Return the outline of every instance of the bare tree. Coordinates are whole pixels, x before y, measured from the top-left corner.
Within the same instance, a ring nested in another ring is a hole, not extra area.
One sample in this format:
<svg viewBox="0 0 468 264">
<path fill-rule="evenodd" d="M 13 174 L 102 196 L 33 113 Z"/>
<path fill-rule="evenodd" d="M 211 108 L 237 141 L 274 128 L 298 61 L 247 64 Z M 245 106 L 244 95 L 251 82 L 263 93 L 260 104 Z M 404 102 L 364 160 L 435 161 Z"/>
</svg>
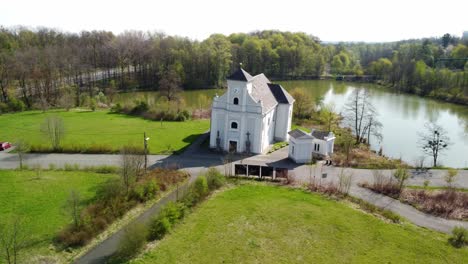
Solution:
<svg viewBox="0 0 468 264">
<path fill-rule="evenodd" d="M 349 173 L 345 172 L 344 168 L 342 168 L 339 175 L 339 179 L 338 186 L 339 192 L 345 195 L 348 195 L 351 187 L 352 181 L 352 173 Z"/>
<path fill-rule="evenodd" d="M 80 206 L 81 198 L 80 193 L 76 190 L 71 190 L 70 194 L 67 200 L 66 201 L 65 208 L 68 212 L 71 217 L 73 222 L 73 226 L 76 228 L 80 226 Z"/>
<path fill-rule="evenodd" d="M 124 146 L 121 150 L 121 168 L 120 172 L 122 179 L 124 185 L 127 193 L 132 185 L 137 180 L 139 176 L 142 172 L 145 158 L 144 155 L 144 151 L 134 146 Z"/>
<path fill-rule="evenodd" d="M 18 155 L 19 163 L 19 168 L 20 170 L 23 169 L 23 162 L 24 154 L 30 150 L 30 147 L 28 143 L 22 139 L 20 139 L 14 144 L 15 146 L 15 150 Z"/>
<path fill-rule="evenodd" d="M 379 135 L 376 133 L 381 126 L 381 125 L 376 118 L 377 114 L 378 114 L 375 108 L 370 101 L 370 96 L 369 92 L 365 89 L 355 89 L 345 107 L 345 112 L 344 114 L 345 122 L 352 128 L 356 138 L 356 143 L 362 143 L 366 137 L 370 137 L 370 133 Z"/>
<path fill-rule="evenodd" d="M 42 133 L 47 137 L 52 146 L 53 150 L 59 150 L 63 139 L 65 135 L 65 130 L 64 123 L 62 118 L 54 115 L 55 116 L 49 116 L 45 118 L 41 128 Z"/>
<path fill-rule="evenodd" d="M 19 217 L 15 217 L 13 220 L 6 223 L 0 226 L 0 254 L 5 262 L 9 264 L 14 264 L 18 263 L 18 259 L 20 254 L 20 251 L 26 247 L 26 233 L 23 227 L 23 225 Z"/>
<path fill-rule="evenodd" d="M 441 153 L 448 148 L 450 144 L 450 140 L 446 132 L 442 127 L 435 123 L 426 123 L 424 132 L 419 134 L 420 140 L 420 145 L 424 153 L 433 157 L 433 166 L 436 167 L 437 165 L 437 161 Z"/>
</svg>

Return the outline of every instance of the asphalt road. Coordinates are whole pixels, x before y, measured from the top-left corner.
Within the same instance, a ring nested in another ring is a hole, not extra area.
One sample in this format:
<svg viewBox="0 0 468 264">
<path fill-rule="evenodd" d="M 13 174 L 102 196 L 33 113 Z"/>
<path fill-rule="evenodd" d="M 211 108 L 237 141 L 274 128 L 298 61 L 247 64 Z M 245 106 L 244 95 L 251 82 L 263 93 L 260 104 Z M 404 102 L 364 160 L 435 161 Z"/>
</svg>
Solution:
<svg viewBox="0 0 468 264">
<path fill-rule="evenodd" d="M 353 175 L 353 179 L 350 194 L 382 208 L 388 209 L 400 215 L 416 225 L 446 233 L 450 233 L 454 226 L 462 226 L 468 229 L 468 222 L 449 220 L 428 215 L 417 210 L 411 206 L 402 203 L 397 200 L 377 194 L 358 186 L 361 181 L 373 182 L 373 170 L 357 169 L 345 169 L 345 172 Z M 331 166 L 324 166 L 320 164 L 312 168 L 306 165 L 298 165 L 287 159 L 287 147 L 268 155 L 258 155 L 246 158 L 234 157 L 233 165 L 239 163 L 245 164 L 260 165 L 288 168 L 295 176 L 296 181 L 303 183 L 309 182 L 313 177 L 320 178 L 324 172 L 328 176 L 322 181 L 336 181 L 342 169 Z M 179 156 L 153 155 L 147 156 L 150 167 L 164 166 L 176 167 L 186 170 L 191 174 L 191 181 L 195 180 L 198 175 L 209 167 L 217 167 L 220 171 L 224 171 L 223 156 L 204 152 L 200 153 L 193 149 Z M 46 169 L 51 163 L 58 167 L 62 167 L 66 164 L 77 164 L 81 166 L 114 165 L 120 165 L 120 155 L 82 154 L 26 154 L 23 162 L 29 166 L 39 164 Z M 105 259 L 115 252 L 125 230 L 120 230 L 88 252 L 74 263 L 103 263 Z M 444 176 L 447 171 L 441 170 L 432 170 L 427 173 L 421 174 L 414 174 L 408 181 L 408 185 L 422 185 L 425 180 L 429 180 L 431 186 L 445 186 Z M 160 210 L 167 202 L 175 200 L 177 194 L 174 190 L 130 224 L 145 224 L 152 217 L 158 214 Z M 18 167 L 19 162 L 16 154 L 0 152 L 0 169 L 13 169 Z M 460 170 L 454 186 L 468 188 L 468 170 Z M 385 175 L 392 175 L 392 170 L 382 170 Z"/>
</svg>

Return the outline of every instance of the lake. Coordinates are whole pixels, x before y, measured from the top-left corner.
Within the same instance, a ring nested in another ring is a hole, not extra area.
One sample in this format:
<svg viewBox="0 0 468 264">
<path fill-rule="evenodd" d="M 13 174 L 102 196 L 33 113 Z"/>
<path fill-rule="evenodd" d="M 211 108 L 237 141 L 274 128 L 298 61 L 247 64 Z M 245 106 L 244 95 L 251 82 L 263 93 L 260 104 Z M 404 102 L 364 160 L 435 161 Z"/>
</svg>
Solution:
<svg viewBox="0 0 468 264">
<path fill-rule="evenodd" d="M 419 137 L 418 132 L 423 131 L 425 123 L 433 121 L 444 127 L 452 143 L 449 148 L 439 158 L 439 164 L 454 167 L 468 167 L 468 107 L 446 103 L 412 95 L 395 93 L 375 84 L 352 83 L 323 80 L 310 80 L 308 81 L 282 81 L 278 82 L 289 91 L 300 86 L 307 90 L 314 99 L 323 96 L 325 104 L 333 104 L 336 112 L 341 112 L 353 90 L 361 87 L 369 90 L 371 97 L 371 101 L 377 109 L 379 114 L 378 119 L 383 125 L 382 131 L 383 137 L 382 143 L 371 138 L 372 149 L 378 150 L 382 145 L 384 155 L 396 158 L 400 158 L 413 165 L 415 160 L 423 154 L 418 144 Z M 193 90 L 185 91 L 183 95 L 187 105 L 192 108 L 209 106 L 210 101 L 199 100 L 200 95 L 206 95 L 210 100 L 216 93 L 220 95 L 225 92 L 221 89 L 211 89 L 207 90 Z M 137 98 L 154 97 L 156 92 L 138 92 L 131 95 L 132 100 Z M 129 95 L 121 94 L 117 101 L 128 99 Z M 431 157 L 426 157 L 426 165 L 432 165 Z"/>
<path fill-rule="evenodd" d="M 379 143 L 375 139 L 371 139 L 372 148 L 377 150 L 382 146 L 384 155 L 396 158 L 401 158 L 412 165 L 419 156 L 423 155 L 418 143 L 419 137 L 418 133 L 423 130 L 425 122 L 435 122 L 443 127 L 447 132 L 452 144 L 439 159 L 438 164 L 454 167 L 468 167 L 468 107 L 446 103 L 413 95 L 392 92 L 380 86 L 373 84 L 352 83 L 331 81 L 282 81 L 282 85 L 289 90 L 298 87 L 302 87 L 309 91 L 312 97 L 324 96 L 324 104 L 334 104 L 336 112 L 341 112 L 353 90 L 357 88 L 366 88 L 370 93 L 372 102 L 379 114 L 378 118 L 383 125 L 382 131 L 383 141 Z M 426 165 L 432 165 L 432 157 L 426 157 Z"/>
</svg>

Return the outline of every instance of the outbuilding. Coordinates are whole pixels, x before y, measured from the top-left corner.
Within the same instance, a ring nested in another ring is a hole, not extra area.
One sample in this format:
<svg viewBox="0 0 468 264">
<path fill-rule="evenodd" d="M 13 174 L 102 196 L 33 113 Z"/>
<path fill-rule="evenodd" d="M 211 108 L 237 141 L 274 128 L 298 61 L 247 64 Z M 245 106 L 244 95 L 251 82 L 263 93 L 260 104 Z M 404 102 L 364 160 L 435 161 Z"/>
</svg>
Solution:
<svg viewBox="0 0 468 264">
<path fill-rule="evenodd" d="M 309 162 L 314 158 L 321 159 L 329 157 L 333 152 L 335 136 L 332 132 L 329 132 L 314 130 L 310 133 L 304 131 L 299 129 L 296 129 L 289 132 L 289 158 L 298 163 L 305 163 Z"/>
</svg>

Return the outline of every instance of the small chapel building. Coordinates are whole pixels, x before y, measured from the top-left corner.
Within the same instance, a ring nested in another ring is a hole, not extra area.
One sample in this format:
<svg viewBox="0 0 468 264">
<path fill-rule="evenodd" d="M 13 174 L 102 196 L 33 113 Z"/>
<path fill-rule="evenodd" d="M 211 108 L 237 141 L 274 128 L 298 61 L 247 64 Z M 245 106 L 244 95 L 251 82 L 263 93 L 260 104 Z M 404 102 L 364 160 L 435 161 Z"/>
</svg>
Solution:
<svg viewBox="0 0 468 264">
<path fill-rule="evenodd" d="M 227 78 L 227 92 L 221 96 L 216 96 L 213 101 L 212 106 L 210 134 L 210 147 L 221 151 L 253 153 L 258 154 L 267 152 L 270 145 L 276 141 L 288 141 L 292 118 L 294 99 L 281 85 L 272 83 L 263 73 L 253 76 L 240 67 L 234 73 Z"/>
</svg>

